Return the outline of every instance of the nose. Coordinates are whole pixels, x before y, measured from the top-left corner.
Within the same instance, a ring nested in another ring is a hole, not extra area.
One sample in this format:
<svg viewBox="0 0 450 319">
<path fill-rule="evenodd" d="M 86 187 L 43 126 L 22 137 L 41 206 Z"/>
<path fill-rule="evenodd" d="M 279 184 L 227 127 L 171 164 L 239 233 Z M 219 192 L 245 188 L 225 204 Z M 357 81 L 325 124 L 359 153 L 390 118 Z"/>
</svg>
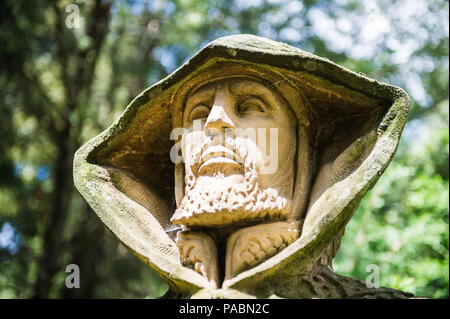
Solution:
<svg viewBox="0 0 450 319">
<path fill-rule="evenodd" d="M 228 128 L 234 128 L 234 124 L 233 121 L 223 106 L 219 105 L 214 105 L 211 110 L 206 121 L 205 126 L 205 130 L 208 135 L 216 135 L 224 132 Z"/>
<path fill-rule="evenodd" d="M 234 113 L 234 104 L 233 99 L 227 91 L 218 89 L 216 92 L 216 95 L 214 103 L 208 116 L 205 123 L 205 130 L 207 135 L 216 135 L 225 132 L 226 129 L 232 129 L 236 127 L 235 121 L 236 121 Z"/>
</svg>

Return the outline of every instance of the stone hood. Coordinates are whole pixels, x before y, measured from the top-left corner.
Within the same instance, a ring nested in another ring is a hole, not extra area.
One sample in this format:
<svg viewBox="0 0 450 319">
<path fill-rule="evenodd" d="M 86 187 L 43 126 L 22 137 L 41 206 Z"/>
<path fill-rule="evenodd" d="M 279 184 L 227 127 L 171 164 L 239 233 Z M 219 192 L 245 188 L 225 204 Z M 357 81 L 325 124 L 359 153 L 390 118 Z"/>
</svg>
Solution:
<svg viewBox="0 0 450 319">
<path fill-rule="evenodd" d="M 248 292 L 258 290 L 263 284 L 280 277 L 305 272 L 316 264 L 329 265 L 337 250 L 346 225 L 365 194 L 371 189 L 390 162 L 396 150 L 408 114 L 409 98 L 402 89 L 374 80 L 348 70 L 330 61 L 285 44 L 250 35 L 234 35 L 218 39 L 208 44 L 172 74 L 145 90 L 130 103 L 120 117 L 106 130 L 86 143 L 76 152 L 74 160 L 74 180 L 77 188 L 102 221 L 120 241 L 168 282 L 172 292 L 182 295 L 190 295 L 201 289 L 212 289 L 210 282 L 191 269 L 182 266 L 172 232 L 166 231 L 172 226 L 169 221 L 183 192 L 181 170 L 172 163 L 169 155 L 174 142 L 170 138 L 171 128 L 180 126 L 183 92 L 214 77 L 243 75 L 263 78 L 270 82 L 274 79 L 281 92 L 295 90 L 308 102 L 306 108 L 294 110 L 299 122 L 300 153 L 308 155 L 298 157 L 295 197 L 298 206 L 294 208 L 292 216 L 301 222 L 302 230 L 300 238 L 276 255 L 255 267 L 225 281 L 221 287 Z"/>
</svg>

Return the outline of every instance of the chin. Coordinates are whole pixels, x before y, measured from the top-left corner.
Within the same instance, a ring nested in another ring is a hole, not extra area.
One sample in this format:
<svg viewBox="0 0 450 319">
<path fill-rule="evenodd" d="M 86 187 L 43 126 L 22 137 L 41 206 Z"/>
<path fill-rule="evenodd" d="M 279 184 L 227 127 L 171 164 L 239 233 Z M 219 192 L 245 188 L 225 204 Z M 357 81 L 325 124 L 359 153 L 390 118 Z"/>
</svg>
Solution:
<svg viewBox="0 0 450 319">
<path fill-rule="evenodd" d="M 196 177 L 187 174 L 185 195 L 171 220 L 173 223 L 192 228 L 215 227 L 215 228 L 256 224 L 261 222 L 285 220 L 289 212 L 287 199 L 274 188 L 261 188 L 258 183 L 256 170 L 247 169 L 245 174 L 225 174 L 221 171 L 211 175 L 203 175 Z"/>
</svg>

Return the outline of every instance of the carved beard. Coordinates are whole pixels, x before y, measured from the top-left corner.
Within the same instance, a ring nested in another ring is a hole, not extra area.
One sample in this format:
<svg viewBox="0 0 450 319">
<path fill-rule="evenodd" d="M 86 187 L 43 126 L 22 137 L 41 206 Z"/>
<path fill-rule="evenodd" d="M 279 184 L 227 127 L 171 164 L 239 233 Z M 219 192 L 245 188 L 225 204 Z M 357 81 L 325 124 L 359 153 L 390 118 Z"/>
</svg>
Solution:
<svg viewBox="0 0 450 319">
<path fill-rule="evenodd" d="M 261 188 L 258 182 L 258 171 L 256 162 L 248 153 L 247 148 L 236 145 L 236 139 L 224 145 L 230 149 L 242 159 L 243 175 L 243 182 L 239 183 L 231 181 L 219 171 L 211 177 L 197 176 L 193 173 L 192 165 L 185 164 L 185 195 L 170 221 L 176 224 L 193 227 L 224 227 L 232 225 L 249 224 L 264 221 L 284 220 L 288 214 L 287 200 L 275 188 Z M 198 161 L 201 155 L 202 146 L 198 152 L 194 153 L 192 159 Z M 207 146 L 209 141 L 205 141 L 203 146 Z"/>
</svg>

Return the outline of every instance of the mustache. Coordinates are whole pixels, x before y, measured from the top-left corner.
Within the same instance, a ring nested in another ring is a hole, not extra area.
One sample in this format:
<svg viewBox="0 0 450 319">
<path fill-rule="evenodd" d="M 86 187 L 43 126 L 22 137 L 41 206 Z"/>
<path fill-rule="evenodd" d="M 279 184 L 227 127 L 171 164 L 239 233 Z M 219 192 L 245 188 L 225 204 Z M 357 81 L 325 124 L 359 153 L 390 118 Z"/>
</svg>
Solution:
<svg viewBox="0 0 450 319">
<path fill-rule="evenodd" d="M 238 145 L 245 143 L 240 143 L 235 139 L 223 139 L 220 141 L 218 141 L 213 138 L 206 138 L 198 148 L 194 151 L 193 156 L 192 171 L 197 172 L 201 165 L 207 161 L 212 158 L 220 158 L 231 161 L 229 163 L 236 163 L 243 164 L 246 158 L 245 145 Z"/>
<path fill-rule="evenodd" d="M 223 157 L 232 159 L 238 162 L 240 162 L 240 156 L 238 156 L 237 152 L 234 146 L 223 143 L 224 144 L 216 145 L 206 145 L 202 151 L 201 150 L 200 163 L 201 164 L 210 158 L 215 157 Z"/>
</svg>

